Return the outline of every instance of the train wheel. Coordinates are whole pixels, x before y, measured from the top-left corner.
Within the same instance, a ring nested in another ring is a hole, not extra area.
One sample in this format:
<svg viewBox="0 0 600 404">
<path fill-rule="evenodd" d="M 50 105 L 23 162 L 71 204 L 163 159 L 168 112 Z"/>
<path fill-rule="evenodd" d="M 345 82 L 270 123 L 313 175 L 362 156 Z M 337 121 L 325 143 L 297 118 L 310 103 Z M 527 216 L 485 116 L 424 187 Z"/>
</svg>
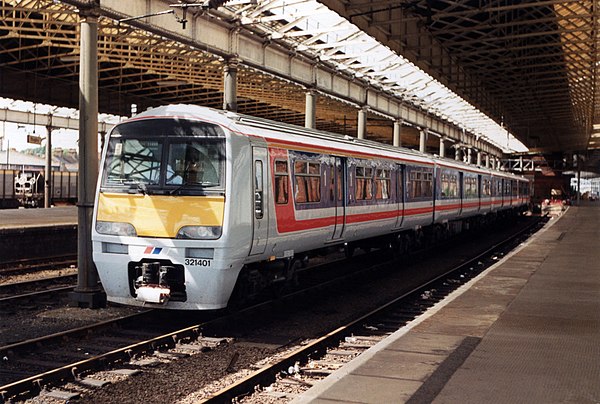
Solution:
<svg viewBox="0 0 600 404">
<path fill-rule="evenodd" d="M 252 288 L 248 271 L 245 266 L 240 272 L 234 288 L 230 297 L 228 304 L 228 309 L 235 310 L 239 309 L 245 306 L 253 298 Z"/>
<path fill-rule="evenodd" d="M 267 282 L 262 274 L 255 269 L 244 266 L 240 272 L 228 303 L 228 308 L 235 310 L 244 307 L 257 298 L 260 293 L 266 288 Z"/>
<path fill-rule="evenodd" d="M 405 250 L 405 246 L 404 239 L 402 235 L 398 235 L 393 238 L 393 239 L 390 244 L 390 246 L 392 254 L 392 258 L 395 260 L 399 260 L 404 254 Z"/>
<path fill-rule="evenodd" d="M 298 275 L 301 268 L 305 266 L 306 261 L 301 257 L 295 258 L 287 262 L 283 274 L 284 279 L 279 280 L 273 283 L 272 287 L 273 293 L 275 297 L 279 297 L 285 293 L 295 289 L 299 284 L 299 280 Z"/>
</svg>

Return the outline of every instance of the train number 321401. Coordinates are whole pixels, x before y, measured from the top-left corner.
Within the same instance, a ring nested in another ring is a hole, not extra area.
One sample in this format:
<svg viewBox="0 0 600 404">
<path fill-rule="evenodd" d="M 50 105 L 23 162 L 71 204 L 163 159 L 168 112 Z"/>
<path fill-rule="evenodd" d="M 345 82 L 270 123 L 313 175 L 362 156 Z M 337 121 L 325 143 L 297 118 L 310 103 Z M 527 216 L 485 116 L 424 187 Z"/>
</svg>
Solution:
<svg viewBox="0 0 600 404">
<path fill-rule="evenodd" d="M 211 265 L 211 260 L 207 259 L 187 258 L 185 260 L 185 265 L 192 266 L 210 267 Z"/>
</svg>

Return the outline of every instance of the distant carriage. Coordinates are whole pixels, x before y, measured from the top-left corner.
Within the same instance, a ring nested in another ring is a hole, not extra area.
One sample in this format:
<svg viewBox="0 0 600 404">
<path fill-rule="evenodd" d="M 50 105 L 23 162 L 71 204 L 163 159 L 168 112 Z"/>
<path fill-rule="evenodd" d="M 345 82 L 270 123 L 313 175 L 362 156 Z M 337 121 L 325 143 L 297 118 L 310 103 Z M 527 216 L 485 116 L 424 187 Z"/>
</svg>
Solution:
<svg viewBox="0 0 600 404">
<path fill-rule="evenodd" d="M 44 206 L 45 179 L 42 171 L 32 170 L 19 170 L 5 169 L 0 171 L 0 208 L 4 209 L 21 207 L 32 208 Z M 51 189 L 50 193 L 51 197 L 51 204 L 74 204 L 77 200 L 77 173 L 66 171 L 53 171 L 52 176 Z"/>
</svg>

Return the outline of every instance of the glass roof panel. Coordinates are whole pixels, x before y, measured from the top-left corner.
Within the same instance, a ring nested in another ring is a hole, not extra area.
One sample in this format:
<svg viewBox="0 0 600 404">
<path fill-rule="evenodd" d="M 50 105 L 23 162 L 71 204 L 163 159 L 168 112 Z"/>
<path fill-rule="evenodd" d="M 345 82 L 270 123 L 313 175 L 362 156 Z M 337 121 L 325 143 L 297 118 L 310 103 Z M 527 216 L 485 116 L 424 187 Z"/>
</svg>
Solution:
<svg viewBox="0 0 600 404">
<path fill-rule="evenodd" d="M 236 16 L 244 24 L 251 24 L 257 28 L 261 28 L 273 38 L 284 41 L 297 50 L 311 54 L 322 62 L 378 85 L 385 91 L 406 102 L 416 105 L 434 114 L 442 117 L 508 151 L 527 151 L 526 147 L 504 128 L 439 82 L 407 60 L 365 33 L 336 13 L 315 0 L 249 0 L 226 3 L 226 8 Z"/>
</svg>

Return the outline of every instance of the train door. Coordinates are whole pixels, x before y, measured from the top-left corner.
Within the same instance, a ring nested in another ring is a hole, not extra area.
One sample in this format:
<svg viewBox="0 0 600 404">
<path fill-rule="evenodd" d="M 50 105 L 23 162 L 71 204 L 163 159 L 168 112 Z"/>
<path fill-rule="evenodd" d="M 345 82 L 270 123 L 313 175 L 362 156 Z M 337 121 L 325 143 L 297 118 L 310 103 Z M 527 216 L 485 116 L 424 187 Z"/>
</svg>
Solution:
<svg viewBox="0 0 600 404">
<path fill-rule="evenodd" d="M 264 253 L 267 244 L 269 223 L 268 204 L 267 197 L 269 193 L 265 191 L 268 189 L 268 177 L 267 173 L 268 161 L 267 149 L 263 147 L 252 147 L 253 200 L 253 237 L 252 246 L 250 254 L 252 255 Z"/>
<path fill-rule="evenodd" d="M 346 201 L 346 191 L 347 187 L 346 172 L 347 162 L 346 158 L 340 157 L 334 157 L 334 174 L 333 178 L 335 214 L 335 225 L 332 239 L 334 240 L 342 238 L 345 226 L 346 217 L 345 213 Z"/>
<path fill-rule="evenodd" d="M 464 173 L 460 171 L 459 176 L 459 187 L 460 185 L 459 194 L 459 200 L 460 200 L 458 212 L 458 216 L 462 215 L 465 198 L 465 190 L 464 177 Z"/>
<path fill-rule="evenodd" d="M 478 174 L 477 179 L 477 198 L 478 202 L 477 209 L 478 213 L 482 208 L 483 186 L 483 179 L 481 174 Z"/>
<path fill-rule="evenodd" d="M 401 164 L 396 165 L 396 189 L 397 211 L 397 215 L 396 228 L 401 228 L 403 224 L 404 219 L 405 201 L 405 183 L 406 185 L 405 176 L 405 165 Z"/>
</svg>

